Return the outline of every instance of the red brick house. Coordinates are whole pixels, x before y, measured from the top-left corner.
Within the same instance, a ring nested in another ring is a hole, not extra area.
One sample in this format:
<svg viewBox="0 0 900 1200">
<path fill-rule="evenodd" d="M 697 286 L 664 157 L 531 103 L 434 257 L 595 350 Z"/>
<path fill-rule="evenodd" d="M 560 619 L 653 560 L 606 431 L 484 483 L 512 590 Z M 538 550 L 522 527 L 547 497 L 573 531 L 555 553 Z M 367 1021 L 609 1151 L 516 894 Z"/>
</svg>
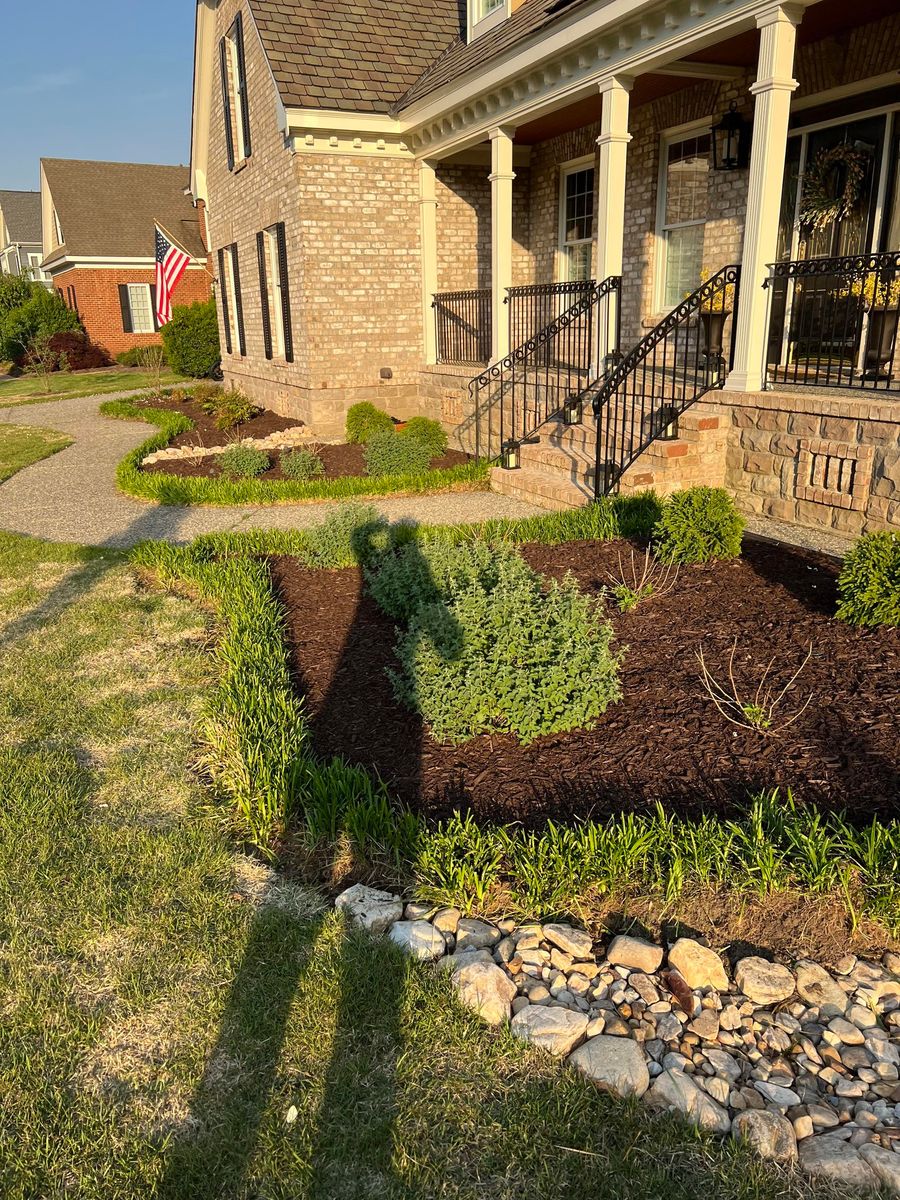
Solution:
<svg viewBox="0 0 900 1200">
<path fill-rule="evenodd" d="M 174 293 L 174 304 L 186 304 L 209 297 L 211 282 L 197 209 L 185 190 L 187 175 L 185 167 L 143 164 L 41 159 L 41 197 L 43 232 L 43 268 L 70 308 L 77 311 L 88 335 L 114 355 L 135 346 L 160 343 L 155 314 L 154 224 L 159 223 L 193 257 Z"/>
</svg>

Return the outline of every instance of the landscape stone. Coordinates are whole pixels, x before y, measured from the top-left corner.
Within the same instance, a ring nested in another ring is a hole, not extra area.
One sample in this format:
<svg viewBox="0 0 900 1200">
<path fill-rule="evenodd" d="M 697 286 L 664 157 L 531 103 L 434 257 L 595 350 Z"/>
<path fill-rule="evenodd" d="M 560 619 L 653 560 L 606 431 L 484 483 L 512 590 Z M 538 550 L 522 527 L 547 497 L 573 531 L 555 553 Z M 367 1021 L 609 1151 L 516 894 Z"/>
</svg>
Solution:
<svg viewBox="0 0 900 1200">
<path fill-rule="evenodd" d="M 709 1048 L 704 1051 L 707 1060 L 717 1073 L 731 1080 L 737 1080 L 741 1074 L 740 1064 L 728 1053 L 719 1049 Z"/>
<path fill-rule="evenodd" d="M 797 1143 L 794 1129 L 790 1122 L 784 1117 L 766 1110 L 746 1110 L 736 1116 L 732 1124 L 732 1135 L 735 1139 L 747 1141 L 761 1157 L 785 1164 L 793 1163 L 797 1157 Z"/>
<path fill-rule="evenodd" d="M 447 956 L 436 961 L 438 968 L 453 973 L 461 967 L 476 962 L 494 963 L 492 956 L 489 950 L 471 950 Z"/>
<path fill-rule="evenodd" d="M 590 935 L 584 931 L 563 923 L 552 923 L 543 926 L 543 935 L 546 940 L 574 958 L 586 959 L 590 957 L 592 953 L 593 941 Z"/>
<path fill-rule="evenodd" d="M 458 909 L 451 907 L 446 907 L 438 910 L 433 917 L 432 922 L 436 928 L 445 933 L 455 935 L 461 915 Z"/>
<path fill-rule="evenodd" d="M 727 1111 L 701 1089 L 697 1085 L 689 1075 L 681 1071 L 666 1069 L 654 1081 L 647 1095 L 647 1102 L 656 1107 L 675 1110 L 700 1128 L 723 1134 L 728 1132 L 731 1126 L 731 1120 Z"/>
<path fill-rule="evenodd" d="M 674 1013 L 669 1012 L 660 1015 L 657 1021 L 656 1028 L 656 1036 L 660 1039 L 666 1042 L 672 1041 L 680 1038 L 682 1034 L 682 1025 Z"/>
<path fill-rule="evenodd" d="M 829 1022 L 828 1029 L 837 1036 L 845 1046 L 861 1046 L 865 1040 L 863 1032 L 854 1024 L 844 1018 L 836 1017 Z"/>
<path fill-rule="evenodd" d="M 361 884 L 356 884 L 338 895 L 335 901 L 335 907 L 346 913 L 351 921 L 376 935 L 383 933 L 403 916 L 403 904 L 399 896 Z"/>
<path fill-rule="evenodd" d="M 790 997 L 794 991 L 794 978 L 790 970 L 780 964 L 774 963 L 757 956 L 749 956 L 738 961 L 735 971 L 735 978 L 739 988 L 751 1001 L 761 1005 L 767 1005 L 777 1003 Z"/>
<path fill-rule="evenodd" d="M 668 962 L 679 971 L 689 988 L 693 990 L 710 987 L 726 992 L 730 983 L 719 955 L 709 948 L 692 939 L 680 937 L 668 951 Z"/>
<path fill-rule="evenodd" d="M 619 1096 L 643 1096 L 650 1083 L 649 1073 L 644 1053 L 640 1045 L 629 1039 L 600 1034 L 591 1038 L 569 1055 L 567 1063 L 580 1071 L 598 1087 Z"/>
<path fill-rule="evenodd" d="M 795 1091 L 789 1088 L 758 1079 L 754 1084 L 757 1091 L 767 1100 L 781 1108 L 785 1109 L 800 1103 L 800 1098 Z"/>
<path fill-rule="evenodd" d="M 503 969 L 492 962 L 477 961 L 459 967 L 452 975 L 452 982 L 460 1002 L 491 1025 L 499 1025 L 510 1020 L 510 1005 L 517 992 L 516 986 Z"/>
<path fill-rule="evenodd" d="M 501 938 L 500 932 L 495 926 L 473 918 L 463 918 L 458 923 L 456 935 L 457 939 L 457 950 L 490 948 L 497 944 Z"/>
<path fill-rule="evenodd" d="M 588 1016 L 565 1008 L 530 1006 L 513 1017 L 510 1028 L 514 1035 L 532 1043 L 549 1052 L 561 1057 L 566 1056 L 584 1036 L 588 1025 Z"/>
<path fill-rule="evenodd" d="M 809 1005 L 818 1007 L 823 1018 L 828 1019 L 837 1015 L 842 1015 L 846 1012 L 849 1002 L 847 994 L 826 970 L 816 963 L 807 960 L 796 964 L 796 990 L 801 999 Z"/>
<path fill-rule="evenodd" d="M 878 1177 L 875 1172 L 861 1156 L 859 1151 L 834 1135 L 827 1134 L 804 1139 L 799 1146 L 800 1165 L 809 1174 L 815 1177 L 825 1177 L 853 1189 L 874 1189 L 878 1184 Z"/>
<path fill-rule="evenodd" d="M 718 1035 L 719 1029 L 718 1015 L 714 1010 L 704 1009 L 698 1017 L 690 1022 L 687 1027 L 690 1031 L 707 1041 L 714 1041 Z"/>
<path fill-rule="evenodd" d="M 661 964 L 663 956 L 662 948 L 644 940 L 625 935 L 617 935 L 610 943 L 607 953 L 607 957 L 610 963 L 627 967 L 647 973 L 655 972 Z"/>
<path fill-rule="evenodd" d="M 389 931 L 389 938 L 414 958 L 424 961 L 432 961 L 443 955 L 446 948 L 443 934 L 427 920 L 416 919 L 395 922 Z"/>
<path fill-rule="evenodd" d="M 900 1195 L 900 1155 L 870 1142 L 859 1147 L 859 1153 L 862 1158 L 882 1183 L 894 1192 Z"/>
</svg>

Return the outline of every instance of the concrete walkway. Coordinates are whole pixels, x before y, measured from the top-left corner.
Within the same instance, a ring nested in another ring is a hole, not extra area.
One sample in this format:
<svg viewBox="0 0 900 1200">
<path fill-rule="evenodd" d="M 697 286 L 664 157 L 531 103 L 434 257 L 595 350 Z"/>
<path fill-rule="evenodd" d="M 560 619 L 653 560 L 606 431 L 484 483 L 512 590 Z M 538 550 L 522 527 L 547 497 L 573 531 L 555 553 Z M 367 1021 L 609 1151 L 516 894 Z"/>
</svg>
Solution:
<svg viewBox="0 0 900 1200">
<path fill-rule="evenodd" d="M 0 528 L 50 540 L 123 548 L 150 537 L 185 542 L 202 533 L 253 528 L 304 528 L 321 522 L 340 502 L 335 501 L 267 506 L 221 507 L 175 507 L 143 502 L 121 494 L 115 486 L 115 470 L 124 455 L 152 435 L 152 425 L 100 417 L 98 409 L 101 402 L 135 393 L 120 394 L 77 398 L 0 409 L 0 423 L 38 426 L 65 433 L 75 440 L 70 447 L 21 471 L 0 485 Z M 522 502 L 490 492 L 464 492 L 419 496 L 382 498 L 370 501 L 390 520 L 410 519 L 426 523 L 455 523 L 531 515 L 542 511 Z"/>
</svg>

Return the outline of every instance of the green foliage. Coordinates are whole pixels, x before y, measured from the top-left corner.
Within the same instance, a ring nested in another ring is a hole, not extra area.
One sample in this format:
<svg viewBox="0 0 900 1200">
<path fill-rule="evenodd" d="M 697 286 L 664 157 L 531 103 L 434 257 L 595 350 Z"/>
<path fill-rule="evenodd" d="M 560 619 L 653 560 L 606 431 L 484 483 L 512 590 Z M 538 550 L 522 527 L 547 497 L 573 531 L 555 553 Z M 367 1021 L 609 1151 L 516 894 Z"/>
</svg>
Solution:
<svg viewBox="0 0 900 1200">
<path fill-rule="evenodd" d="M 231 479 L 242 479 L 253 478 L 261 474 L 268 469 L 271 464 L 269 456 L 266 452 L 256 447 L 239 443 L 235 443 L 219 456 L 219 463 L 222 473 Z"/>
<path fill-rule="evenodd" d="M 351 406 L 348 410 L 346 417 L 345 432 L 346 442 L 353 444 L 367 442 L 374 434 L 382 432 L 392 432 L 394 428 L 394 422 L 388 414 L 369 402 L 361 402 Z"/>
<path fill-rule="evenodd" d="M 610 590 L 616 602 L 617 606 L 621 612 L 628 612 L 634 609 L 639 603 L 653 595 L 654 588 L 652 583 L 648 583 L 636 588 L 624 583 L 617 583 Z"/>
<path fill-rule="evenodd" d="M 25 275 L 0 274 L 0 326 L 9 312 L 22 306 L 35 294 L 40 285 L 31 280 Z"/>
<path fill-rule="evenodd" d="M 0 359 L 22 359 L 39 338 L 48 338 L 57 333 L 82 330 L 78 316 L 66 307 L 59 292 L 49 290 L 38 284 L 32 284 L 30 294 L 24 302 L 4 313 L 0 312 Z"/>
<path fill-rule="evenodd" d="M 371 594 L 383 611 L 400 623 L 408 623 L 417 611 L 424 607 L 440 603 L 449 603 L 453 597 L 474 584 L 490 592 L 498 583 L 501 563 L 511 559 L 524 564 L 517 554 L 508 547 L 496 548 L 486 541 L 474 541 L 465 545 L 431 535 L 419 542 L 411 542 L 398 547 L 367 568 L 367 580 Z"/>
<path fill-rule="evenodd" d="M 379 432 L 372 435 L 367 442 L 364 453 L 367 474 L 374 477 L 397 475 L 413 475 L 425 473 L 429 467 L 431 456 L 428 446 L 412 436 L 402 436 L 392 432 Z"/>
<path fill-rule="evenodd" d="M 415 416 L 408 421 L 401 432 L 401 436 L 413 438 L 427 445 L 431 458 L 440 457 L 446 453 L 448 445 L 447 435 L 439 421 L 422 416 Z"/>
<path fill-rule="evenodd" d="M 194 398 L 206 415 L 213 417 L 216 428 L 226 431 L 246 422 L 263 412 L 241 390 L 235 387 L 224 389 L 210 385 L 199 385 L 194 390 Z"/>
<path fill-rule="evenodd" d="M 176 371 L 184 375 L 199 378 L 209 376 L 221 359 L 215 301 L 211 298 L 206 301 L 198 301 L 190 305 L 176 305 L 173 309 L 171 320 L 162 327 L 161 334 L 167 362 Z"/>
<path fill-rule="evenodd" d="M 282 453 L 279 460 L 282 471 L 287 479 L 304 482 L 323 477 L 325 473 L 325 466 L 320 456 L 308 448 L 300 447 L 288 452 Z"/>
<path fill-rule="evenodd" d="M 900 627 L 900 535 L 894 532 L 882 531 L 861 536 L 846 556 L 838 581 L 839 602 L 836 613 L 837 617 L 852 624 L 866 627 L 887 626 Z"/>
<path fill-rule="evenodd" d="M 142 357 L 143 351 L 147 348 L 142 346 L 132 346 L 128 350 L 120 352 L 115 356 L 116 362 L 124 366 L 133 367 L 139 367 L 145 365 Z M 167 361 L 165 354 L 165 346 L 157 347 L 163 356 L 163 365 L 167 365 Z"/>
<path fill-rule="evenodd" d="M 655 553 L 661 561 L 674 563 L 698 563 L 733 558 L 740 554 L 744 522 L 728 492 L 721 488 L 697 487 L 672 494 L 665 502 L 662 513 L 653 531 L 652 538 Z"/>
</svg>

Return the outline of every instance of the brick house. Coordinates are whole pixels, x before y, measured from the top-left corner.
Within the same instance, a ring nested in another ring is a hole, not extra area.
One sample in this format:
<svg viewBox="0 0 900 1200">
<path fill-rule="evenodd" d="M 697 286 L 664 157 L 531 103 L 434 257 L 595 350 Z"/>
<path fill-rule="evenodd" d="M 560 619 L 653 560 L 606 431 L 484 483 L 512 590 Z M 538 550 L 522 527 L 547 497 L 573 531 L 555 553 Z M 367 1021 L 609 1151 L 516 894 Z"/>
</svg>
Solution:
<svg viewBox="0 0 900 1200">
<path fill-rule="evenodd" d="M 185 167 L 53 159 L 41 159 L 41 203 L 43 234 L 43 267 L 69 307 L 77 311 L 90 339 L 114 355 L 135 346 L 157 344 L 161 341 L 155 316 L 155 223 L 166 229 L 192 258 L 173 295 L 174 304 L 186 304 L 209 298 L 211 281 L 200 225 L 200 215 L 186 192 L 187 173 Z"/>
<path fill-rule="evenodd" d="M 29 191 L 0 190 L 0 274 L 18 275 L 27 273 L 34 280 L 45 283 L 49 282 L 40 266 L 42 258 L 41 205 L 39 192 Z"/>
<path fill-rule="evenodd" d="M 219 297 L 225 375 L 268 406 L 310 422 L 324 436 L 338 434 L 348 405 L 368 398 L 402 418 L 420 411 L 440 418 L 462 446 L 502 458 L 493 485 L 550 507 L 581 502 L 595 494 L 653 485 L 663 492 L 695 482 L 727 485 L 747 511 L 848 532 L 900 525 L 900 19 L 895 0 L 800 0 L 482 0 L 312 4 L 307 0 L 198 0 L 191 161 L 192 195 L 205 206 Z"/>
</svg>

